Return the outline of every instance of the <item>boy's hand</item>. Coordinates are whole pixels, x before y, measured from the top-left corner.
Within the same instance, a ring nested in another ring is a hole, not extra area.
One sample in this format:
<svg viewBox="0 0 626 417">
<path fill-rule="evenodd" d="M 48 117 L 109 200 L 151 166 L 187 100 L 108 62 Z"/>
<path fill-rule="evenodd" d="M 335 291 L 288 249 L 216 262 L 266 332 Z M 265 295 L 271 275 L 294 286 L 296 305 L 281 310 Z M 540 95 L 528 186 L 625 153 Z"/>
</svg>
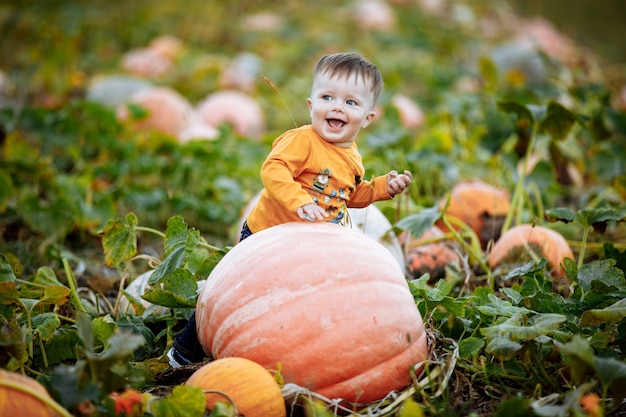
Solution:
<svg viewBox="0 0 626 417">
<path fill-rule="evenodd" d="M 316 204 L 314 203 L 310 203 L 297 208 L 297 213 L 300 218 L 306 220 L 311 221 L 322 220 L 326 217 L 328 217 L 328 213 Z"/>
<path fill-rule="evenodd" d="M 387 178 L 387 191 L 392 197 L 400 193 L 406 189 L 410 185 L 411 181 L 412 175 L 408 170 L 405 170 L 403 174 L 398 174 L 398 171 L 393 170 L 388 173 Z"/>
</svg>

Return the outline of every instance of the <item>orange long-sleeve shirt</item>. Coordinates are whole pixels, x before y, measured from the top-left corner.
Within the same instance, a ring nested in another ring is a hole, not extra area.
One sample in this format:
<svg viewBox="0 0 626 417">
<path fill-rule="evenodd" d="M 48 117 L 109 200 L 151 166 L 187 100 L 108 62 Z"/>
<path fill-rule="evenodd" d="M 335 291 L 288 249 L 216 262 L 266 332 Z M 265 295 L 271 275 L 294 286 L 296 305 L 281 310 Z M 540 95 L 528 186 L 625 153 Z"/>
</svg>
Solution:
<svg viewBox="0 0 626 417">
<path fill-rule="evenodd" d="M 248 228 L 254 233 L 285 222 L 302 221 L 295 212 L 298 207 L 314 202 L 324 209 L 330 216 L 323 221 L 345 224 L 348 207 L 363 208 L 376 201 L 393 199 L 387 192 L 386 176 L 377 177 L 369 181 L 363 180 L 365 170 L 362 163 L 362 158 L 355 143 L 349 148 L 338 147 L 323 140 L 313 129 L 310 124 L 286 132 L 274 141 L 271 151 L 261 168 L 261 177 L 264 187 L 256 204 L 247 217 Z"/>
</svg>

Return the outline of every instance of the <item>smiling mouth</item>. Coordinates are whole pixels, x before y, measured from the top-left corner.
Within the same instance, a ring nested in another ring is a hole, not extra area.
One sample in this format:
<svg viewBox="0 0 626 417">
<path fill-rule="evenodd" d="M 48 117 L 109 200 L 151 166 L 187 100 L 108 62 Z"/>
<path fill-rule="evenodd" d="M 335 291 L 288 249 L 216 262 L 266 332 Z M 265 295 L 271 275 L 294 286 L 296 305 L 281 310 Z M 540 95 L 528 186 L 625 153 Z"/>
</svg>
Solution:
<svg viewBox="0 0 626 417">
<path fill-rule="evenodd" d="M 345 125 L 346 124 L 344 121 L 337 119 L 327 119 L 327 124 L 333 129 L 339 129 Z"/>
</svg>

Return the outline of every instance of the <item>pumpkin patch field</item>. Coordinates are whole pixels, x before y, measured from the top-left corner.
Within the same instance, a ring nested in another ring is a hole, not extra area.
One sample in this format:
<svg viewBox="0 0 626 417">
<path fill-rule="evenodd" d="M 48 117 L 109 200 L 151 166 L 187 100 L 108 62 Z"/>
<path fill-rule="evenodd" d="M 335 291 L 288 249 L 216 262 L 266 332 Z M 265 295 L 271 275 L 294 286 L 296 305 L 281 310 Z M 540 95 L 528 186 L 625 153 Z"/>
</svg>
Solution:
<svg viewBox="0 0 626 417">
<path fill-rule="evenodd" d="M 276 2 L 265 1 L 136 1 L 122 2 L 62 0 L 51 2 L 22 1 L 0 6 L 0 416 L 178 416 L 182 417 L 437 416 L 626 416 L 626 67 L 554 21 L 518 13 L 513 1 L 379 0 Z M 326 223 L 288 223 L 258 232 L 240 243 L 239 233 L 248 210 L 262 189 L 259 172 L 274 139 L 286 130 L 311 122 L 308 107 L 313 66 L 323 54 L 342 51 L 357 52 L 376 64 L 385 80 L 374 123 L 360 131 L 357 141 L 368 179 L 396 170 L 410 169 L 413 183 L 402 195 L 366 208 L 350 208 L 347 227 Z M 166 354 L 194 312 L 205 360 L 173 369 Z"/>
</svg>

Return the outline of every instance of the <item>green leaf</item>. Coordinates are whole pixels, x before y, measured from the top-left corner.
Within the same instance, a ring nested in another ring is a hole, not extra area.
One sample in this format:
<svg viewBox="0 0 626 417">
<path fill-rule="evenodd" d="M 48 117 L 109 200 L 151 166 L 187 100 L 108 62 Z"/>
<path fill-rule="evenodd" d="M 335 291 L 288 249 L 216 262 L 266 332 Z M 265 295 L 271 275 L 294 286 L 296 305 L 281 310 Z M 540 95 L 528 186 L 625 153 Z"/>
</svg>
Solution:
<svg viewBox="0 0 626 417">
<path fill-rule="evenodd" d="M 485 345 L 484 339 L 477 337 L 472 336 L 461 340 L 458 343 L 459 349 L 459 353 L 462 358 L 471 359 L 476 357 L 481 351 Z"/>
<path fill-rule="evenodd" d="M 578 283 L 585 293 L 586 293 L 592 290 L 592 284 L 596 281 L 603 284 L 606 288 L 614 287 L 620 291 L 626 291 L 626 282 L 623 271 L 615 267 L 615 260 L 611 259 L 605 259 L 591 262 L 583 265 L 578 269 L 577 280 Z"/>
<path fill-rule="evenodd" d="M 54 333 L 60 326 L 61 322 L 57 315 L 53 313 L 43 313 L 33 317 L 32 321 L 32 325 L 43 341 L 48 341 L 53 337 Z"/>
<path fill-rule="evenodd" d="M 16 195 L 11 178 L 4 170 L 0 170 L 0 213 L 4 212 L 9 204 L 10 200 Z"/>
<path fill-rule="evenodd" d="M 189 385 L 178 385 L 173 388 L 172 392 L 169 396 L 151 401 L 148 406 L 148 411 L 150 415 L 159 416 L 184 417 L 198 417 L 203 415 L 206 409 L 206 399 L 201 388 Z"/>
<path fill-rule="evenodd" d="M 167 224 L 164 255 L 164 259 L 158 266 L 150 277 L 148 282 L 151 286 L 160 282 L 166 277 L 185 264 L 190 256 L 197 247 L 199 243 L 200 235 L 198 230 L 188 230 L 188 227 L 181 216 L 174 216 L 169 219 Z"/>
<path fill-rule="evenodd" d="M 595 208 L 593 209 L 584 209 L 579 211 L 578 214 L 581 220 L 579 220 L 582 224 L 584 222 L 592 227 L 596 233 L 604 233 L 609 221 L 622 222 L 626 220 L 626 210 L 620 210 L 613 208 Z"/>
<path fill-rule="evenodd" d="M 514 341 L 506 337 L 497 336 L 491 339 L 487 344 L 485 351 L 491 354 L 497 358 L 501 360 L 508 360 L 512 359 L 517 352 L 522 348 L 522 344 L 518 342 Z"/>
<path fill-rule="evenodd" d="M 515 398 L 507 399 L 503 400 L 498 409 L 494 417 L 525 417 L 532 416 L 531 406 L 531 402 L 528 398 L 524 398 L 514 397 Z"/>
<path fill-rule="evenodd" d="M 603 384 L 611 389 L 612 392 L 622 398 L 626 397 L 626 364 L 622 361 L 611 358 L 604 358 L 595 356 L 594 361 L 594 366 L 599 377 Z"/>
<path fill-rule="evenodd" d="M 135 256 L 137 252 L 137 244 L 136 235 L 137 217 L 132 213 L 126 214 L 126 224 L 119 219 L 109 220 L 101 233 L 103 233 L 102 242 L 105 253 L 105 262 L 107 266 L 117 265 Z"/>
<path fill-rule="evenodd" d="M 574 337 L 568 342 L 564 344 L 556 343 L 557 346 L 562 354 L 566 355 L 565 361 L 569 364 L 571 371 L 574 383 L 579 384 L 585 381 L 592 370 L 594 365 L 594 354 L 593 349 L 587 340 L 579 335 L 574 335 Z"/>
<path fill-rule="evenodd" d="M 419 212 L 405 217 L 394 224 L 394 229 L 399 230 L 408 230 L 414 238 L 418 238 L 423 235 L 426 231 L 430 229 L 441 216 L 441 214 L 438 205 L 432 207 L 423 209 Z"/>
<path fill-rule="evenodd" d="M 549 209 L 544 212 L 544 216 L 547 221 L 553 222 L 560 221 L 565 223 L 569 223 L 575 221 L 577 215 L 571 209 L 562 207 L 553 208 Z"/>
<path fill-rule="evenodd" d="M 0 304 L 7 305 L 15 305 L 19 304 L 19 293 L 16 286 L 16 282 L 0 282 Z"/>
<path fill-rule="evenodd" d="M 77 359 L 77 346 L 79 346 L 81 341 L 75 328 L 64 326 L 57 329 L 52 339 L 49 340 L 44 343 L 44 347 L 48 364 L 53 365 L 68 360 L 73 360 Z"/>
<path fill-rule="evenodd" d="M 479 66 L 481 78 L 484 80 L 488 88 L 493 87 L 497 84 L 498 76 L 498 69 L 494 62 L 489 58 L 484 56 L 479 58 Z"/>
<path fill-rule="evenodd" d="M 5 255 L 0 253 L 0 283 L 10 282 L 13 283 L 16 281 L 16 277 L 12 267 Z"/>
<path fill-rule="evenodd" d="M 58 305 L 62 305 L 68 302 L 71 296 L 71 292 L 69 288 L 63 286 L 57 285 L 45 287 L 44 292 L 40 299 L 38 304 L 41 305 L 51 304 Z"/>
<path fill-rule="evenodd" d="M 517 117 L 517 121 L 518 127 L 524 129 L 528 128 L 532 128 L 535 122 L 535 118 L 533 114 L 529 109 L 529 108 L 516 101 L 510 100 L 502 100 L 497 103 L 498 110 L 506 112 L 515 114 Z"/>
<path fill-rule="evenodd" d="M 152 286 L 143 294 L 142 298 L 154 304 L 174 308 L 195 308 L 197 297 L 198 284 L 191 272 L 185 269 L 177 269 L 163 280 L 160 289 L 158 284 Z"/>
<path fill-rule="evenodd" d="M 525 264 L 515 268 L 506 274 L 503 278 L 503 280 L 508 280 L 513 278 L 524 277 L 532 277 L 539 272 L 544 272 L 547 264 L 547 259 L 542 258 L 537 261 L 533 260 L 530 261 Z"/>
<path fill-rule="evenodd" d="M 57 192 L 50 191 L 51 197 L 46 202 L 41 198 L 39 190 L 30 190 L 22 194 L 19 203 L 21 213 L 28 225 L 48 237 L 53 236 L 57 238 L 64 237 L 74 225 L 74 220 L 77 216 L 77 209 L 71 200 Z"/>
<path fill-rule="evenodd" d="M 127 102 L 126 104 L 130 117 L 131 120 L 140 120 L 145 118 L 149 115 L 149 111 L 144 107 L 138 104 L 130 102 Z"/>
<path fill-rule="evenodd" d="M 25 334 L 24 334 L 15 317 L 8 319 L 0 320 L 0 351 L 5 351 L 15 358 L 22 358 L 26 351 Z M 0 366 L 6 365 L 0 360 Z M 3 359 L 1 354 L 0 359 Z"/>
<path fill-rule="evenodd" d="M 51 285 L 62 286 L 61 282 L 58 280 L 56 275 L 53 269 L 47 266 L 39 267 L 34 278 L 33 282 L 38 284 L 45 285 Z"/>
<path fill-rule="evenodd" d="M 613 304 L 603 309 L 594 309 L 584 312 L 581 318 L 580 326 L 594 326 L 608 322 L 618 322 L 626 317 L 626 298 L 619 300 Z"/>
<path fill-rule="evenodd" d="M 517 314 L 521 313 L 528 314 L 532 311 L 522 307 L 513 306 L 511 302 L 501 299 L 492 294 L 488 294 L 488 298 L 491 304 L 487 305 L 477 306 L 477 309 L 483 314 L 490 316 L 499 317 L 497 316 L 511 317 Z"/>
<path fill-rule="evenodd" d="M 96 342 L 102 346 L 108 346 L 110 338 L 114 335 L 117 328 L 116 324 L 112 318 L 108 315 L 101 317 L 97 317 L 92 320 L 92 326 L 94 338 L 94 342 Z"/>
<path fill-rule="evenodd" d="M 480 329 L 482 334 L 489 338 L 501 336 L 505 336 L 514 341 L 524 341 L 536 339 L 542 336 L 550 335 L 555 331 L 559 329 L 561 324 L 567 320 L 566 316 L 560 314 L 548 313 L 537 314 L 529 320 L 527 325 L 522 324 L 522 315 L 518 313 L 504 322 L 494 326 Z"/>
<path fill-rule="evenodd" d="M 557 102 L 553 101 L 548 104 L 546 116 L 539 121 L 539 131 L 541 131 L 549 133 L 553 140 L 558 141 L 565 139 L 578 119 L 578 117 L 572 112 Z"/>
</svg>

